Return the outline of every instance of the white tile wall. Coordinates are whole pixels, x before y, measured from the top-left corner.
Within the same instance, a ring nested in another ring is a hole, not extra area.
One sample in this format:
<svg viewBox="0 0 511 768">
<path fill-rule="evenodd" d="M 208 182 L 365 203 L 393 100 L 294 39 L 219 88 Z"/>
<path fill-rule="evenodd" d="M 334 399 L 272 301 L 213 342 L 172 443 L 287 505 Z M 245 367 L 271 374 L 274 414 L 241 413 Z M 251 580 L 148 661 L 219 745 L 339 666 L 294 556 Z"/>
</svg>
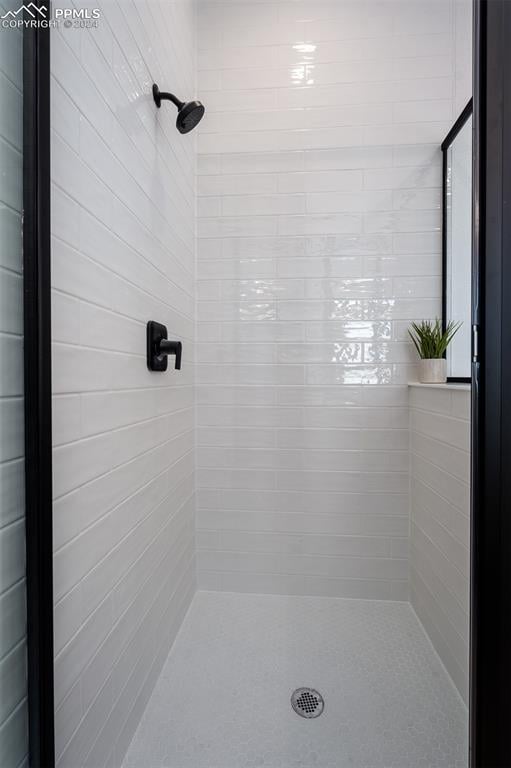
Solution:
<svg viewBox="0 0 511 768">
<path fill-rule="evenodd" d="M 410 551 L 412 603 L 430 638 L 466 703 L 468 696 L 469 581 L 470 521 L 470 392 L 412 386 L 410 390 L 411 483 L 411 532 Z"/>
<path fill-rule="evenodd" d="M 0 672 L 0 765 L 6 768 L 16 768 L 24 762 L 27 754 L 26 653 L 25 637 L 26 615 L 25 582 L 24 468 L 23 367 L 23 295 L 21 235 L 22 187 L 22 41 L 19 31 L 0 29 L 0 36 Z M 16 7 L 8 1 L 0 3 L 0 15 Z"/>
<path fill-rule="evenodd" d="M 192 0 L 178 0 L 164 4 L 110 1 L 101 5 L 100 28 L 82 31 L 64 29 L 52 35 L 53 293 L 55 651 L 56 743 L 58 768 L 95 768 L 119 766 L 195 588 L 194 535 L 194 425 L 195 135 L 182 136 L 176 131 L 174 107 L 156 109 L 150 93 L 153 81 L 189 99 L 195 96 L 195 9 Z M 146 322 L 152 319 L 165 323 L 171 337 L 183 340 L 183 366 L 181 372 L 151 373 L 146 369 Z"/>
<path fill-rule="evenodd" d="M 455 112 L 458 116 L 472 96 L 472 46 L 467 43 L 472 41 L 473 8 L 473 0 L 454 0 L 455 8 L 454 24 L 455 42 Z"/>
<path fill-rule="evenodd" d="M 204 588 L 408 599 L 408 422 L 406 382 L 414 377 L 415 359 L 405 334 L 408 321 L 440 312 L 441 142 L 454 117 L 454 6 L 444 0 L 252 2 L 203 2 L 199 3 L 199 89 L 207 109 L 199 134 L 198 223 L 198 582 Z"/>
<path fill-rule="evenodd" d="M 410 391 L 411 507 L 410 556 L 410 582 L 412 603 L 429 636 L 465 702 L 468 702 L 469 671 L 468 666 L 469 627 L 470 477 L 470 393 L 465 391 L 449 391 L 412 387 Z M 472 0 L 454 0 L 454 116 L 458 116 L 472 96 Z"/>
</svg>

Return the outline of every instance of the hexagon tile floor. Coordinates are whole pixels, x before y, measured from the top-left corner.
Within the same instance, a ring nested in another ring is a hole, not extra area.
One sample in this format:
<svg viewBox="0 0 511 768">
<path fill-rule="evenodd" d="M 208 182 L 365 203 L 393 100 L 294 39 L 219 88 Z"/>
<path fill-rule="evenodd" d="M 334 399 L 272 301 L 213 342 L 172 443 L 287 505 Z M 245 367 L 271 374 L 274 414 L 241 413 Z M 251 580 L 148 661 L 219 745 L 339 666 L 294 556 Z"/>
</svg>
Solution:
<svg viewBox="0 0 511 768">
<path fill-rule="evenodd" d="M 321 598 L 198 592 L 160 676 L 122 767 L 128 768 L 467 768 L 467 710 L 408 603 Z M 290 708 L 292 690 L 304 686 L 315 688 L 324 696 L 325 709 L 318 719 L 302 719 Z"/>
</svg>

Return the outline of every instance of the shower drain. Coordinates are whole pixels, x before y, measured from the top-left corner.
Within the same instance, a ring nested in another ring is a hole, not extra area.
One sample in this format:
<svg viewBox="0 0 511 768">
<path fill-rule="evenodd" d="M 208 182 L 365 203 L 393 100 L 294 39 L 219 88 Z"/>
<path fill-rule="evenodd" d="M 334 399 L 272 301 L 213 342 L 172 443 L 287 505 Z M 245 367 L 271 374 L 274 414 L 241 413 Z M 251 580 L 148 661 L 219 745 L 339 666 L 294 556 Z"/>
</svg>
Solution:
<svg viewBox="0 0 511 768">
<path fill-rule="evenodd" d="M 322 714 L 324 707 L 324 700 L 320 693 L 313 688 L 302 687 L 295 690 L 291 697 L 291 704 L 294 711 L 300 716 L 308 719 L 315 718 Z"/>
</svg>

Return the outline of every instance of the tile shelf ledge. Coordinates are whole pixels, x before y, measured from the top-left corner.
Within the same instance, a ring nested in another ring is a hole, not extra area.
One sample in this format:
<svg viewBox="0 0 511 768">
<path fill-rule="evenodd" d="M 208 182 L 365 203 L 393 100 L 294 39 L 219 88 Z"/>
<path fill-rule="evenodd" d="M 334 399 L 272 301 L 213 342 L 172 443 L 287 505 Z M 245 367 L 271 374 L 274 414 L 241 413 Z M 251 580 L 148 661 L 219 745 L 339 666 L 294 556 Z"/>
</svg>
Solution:
<svg viewBox="0 0 511 768">
<path fill-rule="evenodd" d="M 443 390 L 447 389 L 457 391 L 471 391 L 471 384 L 462 382 L 458 383 L 454 382 L 450 382 L 437 384 L 433 383 L 409 382 L 407 387 L 415 387 L 436 389 Z"/>
</svg>

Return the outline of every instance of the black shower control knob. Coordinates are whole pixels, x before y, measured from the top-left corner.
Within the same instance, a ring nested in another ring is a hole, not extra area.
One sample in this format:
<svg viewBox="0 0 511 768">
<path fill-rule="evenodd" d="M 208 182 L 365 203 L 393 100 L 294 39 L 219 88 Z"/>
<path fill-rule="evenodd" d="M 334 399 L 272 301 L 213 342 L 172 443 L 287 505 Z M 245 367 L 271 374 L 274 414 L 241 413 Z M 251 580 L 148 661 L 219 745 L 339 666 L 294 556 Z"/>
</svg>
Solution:
<svg viewBox="0 0 511 768">
<path fill-rule="evenodd" d="M 168 355 L 175 356 L 175 370 L 181 370 L 182 349 L 182 345 L 181 341 L 173 340 L 168 340 L 168 335 L 167 328 L 163 325 L 154 321 L 148 321 L 147 326 L 147 365 L 149 370 L 161 372 L 166 371 L 168 366 Z"/>
</svg>

